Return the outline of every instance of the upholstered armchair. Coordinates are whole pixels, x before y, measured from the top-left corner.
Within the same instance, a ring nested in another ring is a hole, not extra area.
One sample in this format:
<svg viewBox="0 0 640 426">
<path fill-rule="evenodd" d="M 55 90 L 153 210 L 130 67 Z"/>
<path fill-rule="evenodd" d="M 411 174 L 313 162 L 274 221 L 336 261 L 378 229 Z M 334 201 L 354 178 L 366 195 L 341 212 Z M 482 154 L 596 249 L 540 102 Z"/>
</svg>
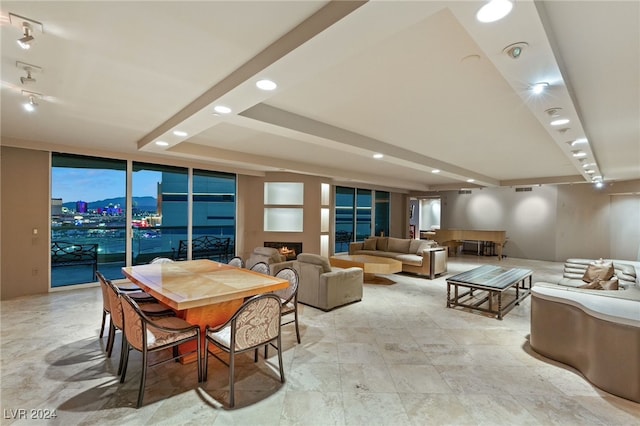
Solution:
<svg viewBox="0 0 640 426">
<path fill-rule="evenodd" d="M 279 252 L 278 249 L 269 247 L 256 247 L 246 261 L 245 266 L 247 269 L 251 269 L 257 262 L 263 262 L 270 266 L 270 275 L 274 275 L 282 269 L 286 267 L 292 267 L 292 261 L 286 261 L 286 257 Z"/>
<path fill-rule="evenodd" d="M 301 253 L 293 263 L 293 268 L 299 273 L 298 302 L 327 311 L 343 305 L 361 300 L 363 293 L 363 270 L 357 267 L 347 268 L 341 268 L 331 267 L 327 258 L 316 254 Z"/>
</svg>

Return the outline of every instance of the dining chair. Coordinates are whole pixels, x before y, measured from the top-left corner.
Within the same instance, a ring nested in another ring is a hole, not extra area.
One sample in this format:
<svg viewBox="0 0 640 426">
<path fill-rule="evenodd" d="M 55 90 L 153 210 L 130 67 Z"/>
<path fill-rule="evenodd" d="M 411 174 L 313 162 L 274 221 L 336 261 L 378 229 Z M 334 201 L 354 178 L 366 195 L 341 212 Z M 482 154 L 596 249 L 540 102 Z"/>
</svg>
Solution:
<svg viewBox="0 0 640 426">
<path fill-rule="evenodd" d="M 173 259 L 164 257 L 156 257 L 149 262 L 149 264 L 170 263 L 176 262 Z"/>
<path fill-rule="evenodd" d="M 249 269 L 251 270 L 262 274 L 269 275 L 270 275 L 270 268 L 268 264 L 264 262 L 257 262 Z"/>
<path fill-rule="evenodd" d="M 124 323 L 121 302 L 121 296 L 123 292 L 109 280 L 104 277 L 101 273 L 97 272 L 98 277 L 107 297 L 110 310 L 110 327 L 106 350 L 108 359 L 111 357 L 113 347 L 115 339 L 115 332 L 118 330 L 122 331 Z M 174 311 L 167 307 L 158 303 L 143 303 L 142 306 L 147 315 L 152 316 L 171 316 L 176 315 Z M 118 370 L 119 375 L 122 368 L 122 354 L 125 345 L 123 336 L 122 342 L 120 364 Z"/>
<path fill-rule="evenodd" d="M 101 325 L 100 331 L 99 338 L 103 338 L 107 315 L 111 316 L 111 310 L 107 290 L 106 279 L 103 274 L 96 270 L 96 276 L 99 281 L 101 289 L 103 304 L 103 309 Z M 123 287 L 117 286 L 119 290 L 122 291 L 141 292 L 140 294 L 136 295 L 141 302 L 148 301 L 156 301 L 153 297 L 141 291 L 141 290 L 138 286 L 130 287 L 129 286 Z"/>
<path fill-rule="evenodd" d="M 142 352 L 142 369 L 136 409 L 141 406 L 143 400 L 148 366 L 152 367 L 164 363 L 177 360 L 191 354 L 197 353 L 197 364 L 198 382 L 202 382 L 201 347 L 201 334 L 199 326 L 190 324 L 184 320 L 176 317 L 168 317 L 153 319 L 147 316 L 136 302 L 125 293 L 121 296 L 124 319 L 124 338 L 125 346 L 122 356 L 123 361 L 120 382 L 124 384 L 125 380 L 130 348 Z M 172 348 L 172 357 L 150 363 L 148 354 Z M 178 353 L 178 345 L 195 340 L 196 349 L 192 351 L 183 353 Z"/>
<path fill-rule="evenodd" d="M 281 348 L 281 327 L 280 312 L 281 302 L 279 297 L 274 294 L 265 294 L 252 297 L 241 306 L 228 321 L 217 327 L 206 326 L 205 339 L 206 347 L 203 362 L 203 381 L 207 381 L 209 353 L 229 367 L 230 407 L 235 406 L 234 383 L 235 355 L 253 350 L 255 363 L 258 359 L 258 349 L 263 346 L 275 342 L 278 353 L 279 369 L 281 383 L 285 382 Z M 209 343 L 229 354 L 229 363 L 225 362 L 217 353 L 209 349 Z"/>
<path fill-rule="evenodd" d="M 234 256 L 236 257 L 231 258 L 228 263 L 230 265 L 235 266 L 239 268 L 244 268 L 244 262 L 242 258 L 238 256 Z"/>
<path fill-rule="evenodd" d="M 274 276 L 276 277 L 288 280 L 290 285 L 286 288 L 272 292 L 281 299 L 281 317 L 293 314 L 294 318 L 281 323 L 281 325 L 286 325 L 294 323 L 296 332 L 297 342 L 301 343 L 298 318 L 298 303 L 297 299 L 299 279 L 298 273 L 292 268 L 283 268 Z M 265 347 L 265 358 L 268 358 L 268 344 Z"/>
</svg>

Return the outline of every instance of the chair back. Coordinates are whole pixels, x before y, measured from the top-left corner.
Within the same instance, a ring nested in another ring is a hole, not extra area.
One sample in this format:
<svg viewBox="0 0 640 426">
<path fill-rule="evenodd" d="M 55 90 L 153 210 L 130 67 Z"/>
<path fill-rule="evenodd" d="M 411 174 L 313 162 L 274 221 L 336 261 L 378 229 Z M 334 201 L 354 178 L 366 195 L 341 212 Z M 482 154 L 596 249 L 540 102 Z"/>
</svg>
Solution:
<svg viewBox="0 0 640 426">
<path fill-rule="evenodd" d="M 98 271 L 97 270 L 96 275 L 100 283 L 101 290 L 103 302 L 103 310 L 110 313 L 111 312 L 109 295 L 108 294 L 108 285 L 107 287 L 106 279 L 103 275 L 103 274 Z"/>
<path fill-rule="evenodd" d="M 155 258 L 149 262 L 150 264 L 167 263 L 173 263 L 174 261 L 174 260 L 169 258 L 163 257 L 157 257 Z"/>
<path fill-rule="evenodd" d="M 244 266 L 244 262 L 242 258 L 238 256 L 236 256 L 229 260 L 228 264 L 239 268 L 243 268 Z"/>
<path fill-rule="evenodd" d="M 264 262 L 256 262 L 251 268 L 251 270 L 262 274 L 269 275 L 270 275 L 270 268 L 268 264 Z"/>
<path fill-rule="evenodd" d="M 143 314 L 136 302 L 131 299 L 127 294 L 121 294 L 121 303 L 124 320 L 124 324 L 123 331 L 127 341 L 135 350 L 143 351 L 143 349 L 146 345 L 146 329 L 143 318 Z"/>
<path fill-rule="evenodd" d="M 287 279 L 289 282 L 289 287 L 273 292 L 283 300 L 283 305 L 293 300 L 296 295 L 298 290 L 299 276 L 295 270 L 291 268 L 283 268 L 274 276 L 283 279 Z"/>
<path fill-rule="evenodd" d="M 111 311 L 111 320 L 116 328 L 122 330 L 124 325 L 123 322 L 123 315 L 121 299 L 121 293 L 119 289 L 109 280 L 103 277 L 105 285 L 107 289 L 108 298 Z"/>
<path fill-rule="evenodd" d="M 278 337 L 280 333 L 280 318 L 281 302 L 278 296 L 271 294 L 266 294 L 253 297 L 246 302 L 241 307 L 234 315 L 231 320 L 231 343 L 236 351 L 241 351 L 249 348 L 258 347 L 263 345 Z"/>
</svg>

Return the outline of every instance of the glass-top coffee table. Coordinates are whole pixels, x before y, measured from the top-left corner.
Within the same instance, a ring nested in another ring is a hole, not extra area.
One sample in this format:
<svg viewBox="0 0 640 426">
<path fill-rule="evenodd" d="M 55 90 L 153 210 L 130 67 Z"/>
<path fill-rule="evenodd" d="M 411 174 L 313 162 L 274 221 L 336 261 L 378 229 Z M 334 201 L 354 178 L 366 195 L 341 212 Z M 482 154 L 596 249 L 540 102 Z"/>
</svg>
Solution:
<svg viewBox="0 0 640 426">
<path fill-rule="evenodd" d="M 532 282 L 532 270 L 514 268 L 508 269 L 491 265 L 485 265 L 447 278 L 447 307 L 460 306 L 494 314 L 501 320 L 505 314 L 526 297 L 530 294 Z M 515 290 L 515 297 L 503 305 L 503 295 L 509 290 Z M 474 291 L 487 292 L 480 297 L 474 297 Z M 469 290 L 460 291 L 459 286 Z M 454 295 L 451 294 L 452 286 Z M 488 302 L 488 307 L 483 306 Z"/>
</svg>

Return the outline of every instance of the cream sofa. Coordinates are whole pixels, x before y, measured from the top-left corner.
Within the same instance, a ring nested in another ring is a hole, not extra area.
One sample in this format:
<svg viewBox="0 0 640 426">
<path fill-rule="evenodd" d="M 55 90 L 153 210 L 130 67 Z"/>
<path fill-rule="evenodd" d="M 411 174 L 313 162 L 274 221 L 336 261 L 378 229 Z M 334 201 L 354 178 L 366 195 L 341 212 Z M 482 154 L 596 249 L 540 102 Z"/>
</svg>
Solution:
<svg viewBox="0 0 640 426">
<path fill-rule="evenodd" d="M 363 269 L 355 267 L 345 268 L 331 267 L 327 258 L 316 254 L 302 253 L 292 262 L 292 266 L 299 274 L 298 302 L 327 311 L 331 309 L 361 300 L 363 295 Z"/>
<path fill-rule="evenodd" d="M 596 386 L 610 393 L 640 403 L 640 318 L 640 287 L 635 262 L 613 261 L 614 270 L 619 283 L 619 290 L 597 290 L 577 287 L 587 284 L 581 279 L 592 259 L 568 259 L 565 265 L 563 277 L 555 283 L 538 282 L 534 284 L 531 294 L 531 326 L 530 343 L 533 350 L 547 357 L 574 367 Z"/>
<path fill-rule="evenodd" d="M 447 269 L 447 248 L 438 246 L 436 241 L 428 240 L 405 239 L 390 237 L 371 237 L 362 242 L 352 242 L 349 246 L 349 254 L 353 255 L 357 254 L 377 256 L 395 259 L 402 263 L 402 271 L 427 276 L 432 279 L 441 274 L 446 273 Z"/>
</svg>

